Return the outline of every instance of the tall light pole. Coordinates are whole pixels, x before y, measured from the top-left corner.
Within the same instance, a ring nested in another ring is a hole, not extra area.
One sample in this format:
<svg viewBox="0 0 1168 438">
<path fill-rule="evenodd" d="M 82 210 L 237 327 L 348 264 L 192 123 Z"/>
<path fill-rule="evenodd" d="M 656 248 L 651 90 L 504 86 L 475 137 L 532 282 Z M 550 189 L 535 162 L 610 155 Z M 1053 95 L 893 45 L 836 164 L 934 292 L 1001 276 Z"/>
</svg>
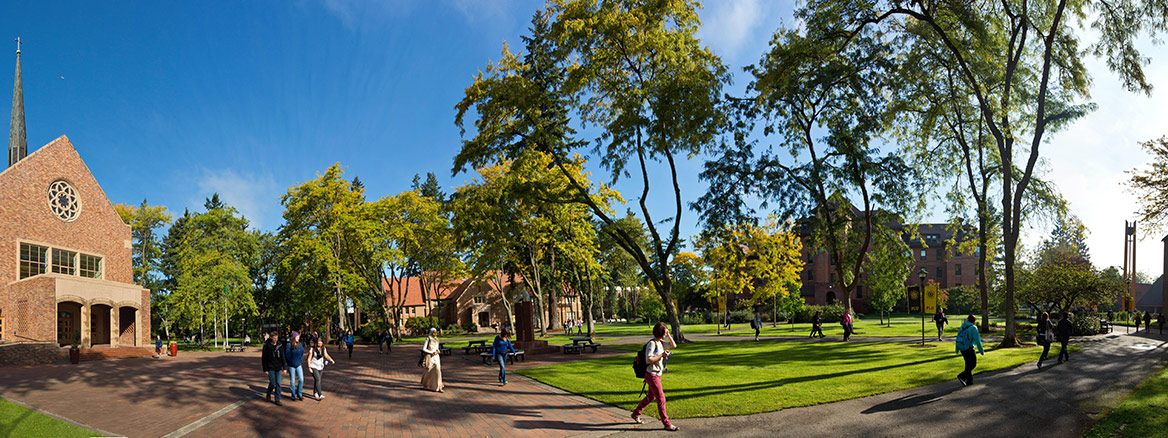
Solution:
<svg viewBox="0 0 1168 438">
<path fill-rule="evenodd" d="M 921 345 L 924 346 L 925 340 L 925 327 L 924 288 L 927 275 L 927 270 L 923 268 L 918 272 L 919 280 L 919 289 L 920 307 L 922 326 L 922 332 Z"/>
</svg>

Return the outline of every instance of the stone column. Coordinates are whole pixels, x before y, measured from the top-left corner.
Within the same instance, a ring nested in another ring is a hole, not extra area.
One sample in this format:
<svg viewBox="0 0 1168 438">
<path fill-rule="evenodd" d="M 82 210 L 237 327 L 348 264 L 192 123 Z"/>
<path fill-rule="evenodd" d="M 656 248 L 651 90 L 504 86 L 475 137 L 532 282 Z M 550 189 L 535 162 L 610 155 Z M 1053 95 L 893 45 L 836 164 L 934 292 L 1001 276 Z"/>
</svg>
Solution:
<svg viewBox="0 0 1168 438">
<path fill-rule="evenodd" d="M 80 348 L 92 348 L 91 329 L 91 316 L 90 314 L 91 308 L 89 304 L 82 304 L 80 312 Z"/>
<path fill-rule="evenodd" d="M 110 347 L 118 347 L 120 339 L 120 321 L 119 323 L 120 312 L 118 306 L 111 306 L 110 311 L 109 325 L 110 337 Z"/>
</svg>

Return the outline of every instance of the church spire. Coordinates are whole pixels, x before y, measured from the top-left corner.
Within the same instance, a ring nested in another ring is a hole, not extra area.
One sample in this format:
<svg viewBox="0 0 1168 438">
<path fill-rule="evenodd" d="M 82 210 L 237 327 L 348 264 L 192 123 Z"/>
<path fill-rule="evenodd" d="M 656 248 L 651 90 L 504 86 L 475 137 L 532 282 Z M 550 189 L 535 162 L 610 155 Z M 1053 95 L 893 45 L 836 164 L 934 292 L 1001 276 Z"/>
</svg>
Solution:
<svg viewBox="0 0 1168 438">
<path fill-rule="evenodd" d="M 10 138 L 8 152 L 8 167 L 10 167 L 22 159 L 27 155 L 27 145 L 25 127 L 22 84 L 20 55 L 21 53 L 20 48 L 21 40 L 16 38 L 17 43 L 15 80 L 12 107 L 10 131 Z"/>
</svg>

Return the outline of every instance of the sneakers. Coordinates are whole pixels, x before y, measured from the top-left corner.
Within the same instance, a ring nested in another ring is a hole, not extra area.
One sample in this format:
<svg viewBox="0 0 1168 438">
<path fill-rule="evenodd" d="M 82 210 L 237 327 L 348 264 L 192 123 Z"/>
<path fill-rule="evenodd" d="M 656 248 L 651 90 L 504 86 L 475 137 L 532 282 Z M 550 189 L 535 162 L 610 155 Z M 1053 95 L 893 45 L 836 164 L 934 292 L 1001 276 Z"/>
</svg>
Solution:
<svg viewBox="0 0 1168 438">
<path fill-rule="evenodd" d="M 638 415 L 634 413 L 630 416 L 634 422 L 638 424 L 643 424 L 643 420 L 641 419 L 639 415 Z"/>
<path fill-rule="evenodd" d="M 958 377 L 957 379 L 963 386 L 967 386 L 970 384 L 960 377 Z"/>
<path fill-rule="evenodd" d="M 676 426 L 671 424 L 667 424 L 669 425 L 664 425 L 664 430 L 669 431 L 677 431 L 680 429 Z"/>
</svg>

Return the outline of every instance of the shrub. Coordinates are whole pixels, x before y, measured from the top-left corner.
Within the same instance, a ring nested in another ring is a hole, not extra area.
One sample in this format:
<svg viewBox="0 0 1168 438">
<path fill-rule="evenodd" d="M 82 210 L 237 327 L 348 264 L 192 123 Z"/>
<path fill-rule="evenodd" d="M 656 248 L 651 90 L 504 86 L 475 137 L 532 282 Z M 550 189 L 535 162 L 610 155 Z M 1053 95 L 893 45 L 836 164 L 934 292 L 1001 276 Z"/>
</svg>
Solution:
<svg viewBox="0 0 1168 438">
<path fill-rule="evenodd" d="M 732 311 L 730 319 L 732 323 L 747 323 L 753 320 L 754 318 L 753 312 L 744 310 L 742 311 Z"/>
<path fill-rule="evenodd" d="M 1075 314 L 1071 316 L 1071 320 L 1073 327 L 1073 334 L 1077 336 L 1088 336 L 1098 334 L 1102 331 L 1101 330 L 1099 318 L 1092 315 L 1081 314 Z"/>
<path fill-rule="evenodd" d="M 456 333 L 459 329 L 457 325 L 453 324 L 449 324 L 443 329 L 443 333 Z"/>
<path fill-rule="evenodd" d="M 703 313 L 691 312 L 681 316 L 680 321 L 683 324 L 688 325 L 692 325 L 701 324 L 705 323 L 705 316 Z"/>
<path fill-rule="evenodd" d="M 437 317 L 411 317 L 406 320 L 405 328 L 410 331 L 414 335 L 422 335 L 426 334 L 430 328 L 437 328 L 441 326 Z"/>
<path fill-rule="evenodd" d="M 468 322 L 464 324 L 461 327 L 465 332 L 470 333 L 477 333 L 478 330 L 478 326 L 474 323 L 472 322 Z"/>
</svg>

